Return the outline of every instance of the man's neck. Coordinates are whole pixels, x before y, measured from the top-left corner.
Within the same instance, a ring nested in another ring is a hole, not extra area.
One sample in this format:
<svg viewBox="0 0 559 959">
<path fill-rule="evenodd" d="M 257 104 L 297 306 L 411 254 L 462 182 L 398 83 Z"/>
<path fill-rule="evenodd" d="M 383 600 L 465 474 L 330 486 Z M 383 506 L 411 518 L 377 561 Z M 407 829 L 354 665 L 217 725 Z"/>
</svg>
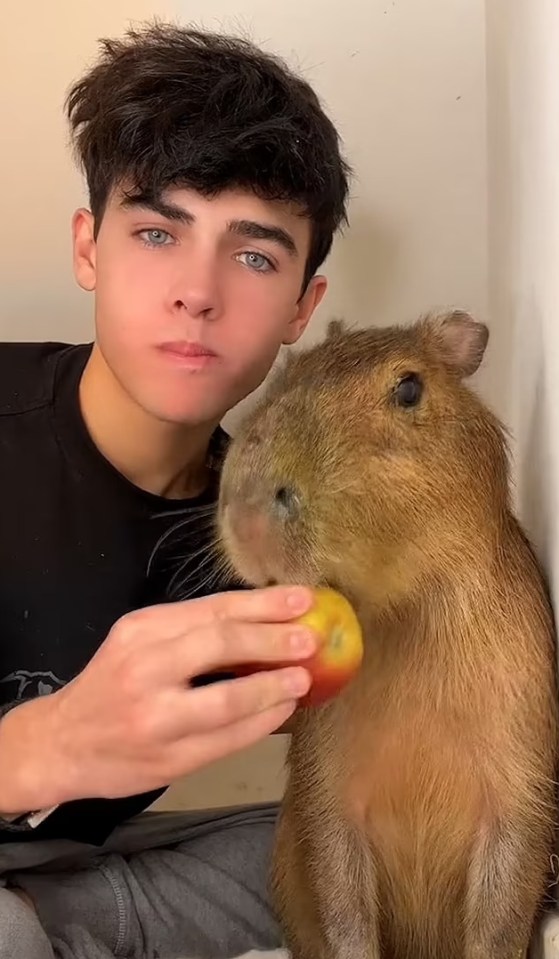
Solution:
<svg viewBox="0 0 559 959">
<path fill-rule="evenodd" d="M 97 346 L 94 346 L 81 380 L 79 393 L 82 416 L 93 441 L 104 457 L 123 475 L 136 486 L 151 493 L 171 499 L 195 496 L 203 492 L 208 482 L 207 457 L 210 438 L 217 424 L 204 424 L 199 427 L 190 427 L 159 421 L 147 414 L 126 394 L 107 366 Z"/>
</svg>

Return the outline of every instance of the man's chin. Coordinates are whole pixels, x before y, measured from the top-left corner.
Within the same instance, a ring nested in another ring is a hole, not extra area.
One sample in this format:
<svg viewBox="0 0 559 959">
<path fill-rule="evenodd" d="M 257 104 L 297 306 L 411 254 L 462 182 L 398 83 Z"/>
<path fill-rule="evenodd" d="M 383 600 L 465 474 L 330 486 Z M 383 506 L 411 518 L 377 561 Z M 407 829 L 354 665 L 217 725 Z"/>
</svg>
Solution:
<svg viewBox="0 0 559 959">
<path fill-rule="evenodd" d="M 198 429 L 207 428 L 211 432 L 221 421 L 226 412 L 216 408 L 215 404 L 209 405 L 189 403 L 187 406 L 184 401 L 180 403 L 159 403 L 151 405 L 149 412 L 158 421 L 172 427 L 188 429 Z"/>
<path fill-rule="evenodd" d="M 204 382 L 194 376 L 191 382 L 178 389 L 176 383 L 169 383 L 167 391 L 164 384 L 159 384 L 162 389 L 152 391 L 149 396 L 138 391 L 136 400 L 143 409 L 159 421 L 178 426 L 197 428 L 207 425 L 217 424 L 253 391 L 236 384 L 229 384 L 229 389 L 223 389 L 223 383 Z"/>
</svg>

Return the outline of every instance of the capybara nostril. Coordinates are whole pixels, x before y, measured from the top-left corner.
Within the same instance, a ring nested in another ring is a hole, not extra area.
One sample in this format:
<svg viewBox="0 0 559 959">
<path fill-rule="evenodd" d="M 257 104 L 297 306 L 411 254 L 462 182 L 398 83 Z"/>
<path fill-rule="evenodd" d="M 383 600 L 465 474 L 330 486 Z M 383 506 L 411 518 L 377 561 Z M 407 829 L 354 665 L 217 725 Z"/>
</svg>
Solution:
<svg viewBox="0 0 559 959">
<path fill-rule="evenodd" d="M 300 505 L 300 498 L 294 488 L 289 486 L 281 486 L 276 489 L 274 497 L 274 504 L 276 511 L 287 518 L 291 518 L 297 515 Z"/>
</svg>

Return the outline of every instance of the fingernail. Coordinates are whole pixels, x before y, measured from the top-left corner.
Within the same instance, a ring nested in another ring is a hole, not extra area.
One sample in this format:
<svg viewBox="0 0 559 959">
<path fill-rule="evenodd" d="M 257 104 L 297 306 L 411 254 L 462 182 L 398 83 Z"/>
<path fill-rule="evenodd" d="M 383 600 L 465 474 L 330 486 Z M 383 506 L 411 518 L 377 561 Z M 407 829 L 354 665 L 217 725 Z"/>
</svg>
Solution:
<svg viewBox="0 0 559 959">
<path fill-rule="evenodd" d="M 310 689 L 311 679 L 309 673 L 305 670 L 299 669 L 295 672 L 290 673 L 286 679 L 286 686 L 288 691 L 293 695 L 297 697 L 304 695 Z"/>
<path fill-rule="evenodd" d="M 310 655 L 316 650 L 316 641 L 314 635 L 307 631 L 298 631 L 291 634 L 289 642 L 290 642 L 290 646 L 294 653 L 301 656 Z"/>
<path fill-rule="evenodd" d="M 309 590 L 303 588 L 290 591 L 290 592 L 287 596 L 287 606 L 295 612 L 303 612 L 307 610 L 311 603 L 311 595 Z"/>
</svg>

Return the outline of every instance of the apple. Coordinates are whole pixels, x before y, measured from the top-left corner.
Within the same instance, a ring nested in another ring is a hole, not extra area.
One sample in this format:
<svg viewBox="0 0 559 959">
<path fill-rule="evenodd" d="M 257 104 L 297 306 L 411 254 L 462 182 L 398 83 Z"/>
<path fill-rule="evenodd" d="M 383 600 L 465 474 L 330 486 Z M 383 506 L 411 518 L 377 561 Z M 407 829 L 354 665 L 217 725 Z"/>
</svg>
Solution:
<svg viewBox="0 0 559 959">
<path fill-rule="evenodd" d="M 298 662 L 308 670 L 312 678 L 312 684 L 308 692 L 299 702 L 300 706 L 317 706 L 335 696 L 350 680 L 360 667 L 363 656 L 363 639 L 359 621 L 352 606 L 344 596 L 330 587 L 318 587 L 313 590 L 315 601 L 310 610 L 293 621 L 298 624 L 310 626 L 318 635 L 319 645 L 311 657 Z M 269 663 L 254 663 L 235 668 L 236 675 L 246 675 L 253 672 L 293 665 L 293 661 L 273 665 Z"/>
<path fill-rule="evenodd" d="M 334 589 L 327 587 L 319 587 L 314 590 L 315 602 L 309 611 L 298 618 L 296 622 L 309 626 L 315 630 L 319 637 L 319 645 L 313 656 L 302 662 L 312 676 L 312 685 L 305 697 L 300 700 L 300 706 L 316 706 L 335 696 L 350 680 L 360 667 L 363 656 L 363 642 L 360 624 L 353 608 L 347 599 Z"/>
</svg>

